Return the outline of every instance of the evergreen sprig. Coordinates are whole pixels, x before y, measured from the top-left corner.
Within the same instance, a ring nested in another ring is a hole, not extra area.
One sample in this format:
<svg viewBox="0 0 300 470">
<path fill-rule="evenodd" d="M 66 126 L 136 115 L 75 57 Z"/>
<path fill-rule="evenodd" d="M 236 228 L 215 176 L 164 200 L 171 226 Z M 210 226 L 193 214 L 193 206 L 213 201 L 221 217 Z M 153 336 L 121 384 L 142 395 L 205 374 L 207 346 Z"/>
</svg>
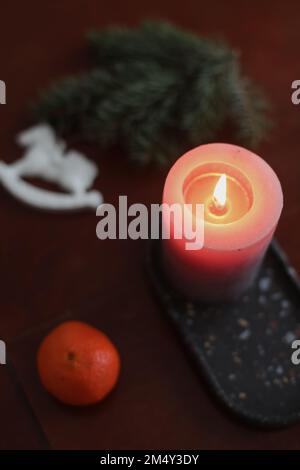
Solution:
<svg viewBox="0 0 300 470">
<path fill-rule="evenodd" d="M 265 115 L 266 103 L 261 93 L 255 89 L 250 81 L 241 75 L 237 54 L 227 46 L 180 30 L 167 23 L 147 22 L 134 29 L 114 27 L 100 32 L 91 32 L 88 36 L 88 45 L 95 67 L 90 71 L 76 77 L 70 77 L 59 82 L 43 93 L 33 109 L 37 119 L 48 121 L 61 133 L 76 135 L 83 139 L 97 142 L 104 146 L 119 144 L 126 148 L 131 159 L 141 164 L 151 161 L 168 162 L 177 157 L 188 148 L 217 139 L 225 125 L 229 123 L 233 130 L 233 141 L 253 148 L 264 135 L 267 123 Z"/>
</svg>

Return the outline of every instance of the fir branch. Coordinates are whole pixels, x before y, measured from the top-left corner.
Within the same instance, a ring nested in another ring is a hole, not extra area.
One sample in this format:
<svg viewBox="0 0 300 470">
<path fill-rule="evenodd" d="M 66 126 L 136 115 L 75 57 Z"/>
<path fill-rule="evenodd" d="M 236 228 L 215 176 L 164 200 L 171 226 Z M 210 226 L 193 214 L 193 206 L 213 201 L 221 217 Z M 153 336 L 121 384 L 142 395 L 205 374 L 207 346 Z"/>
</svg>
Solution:
<svg viewBox="0 0 300 470">
<path fill-rule="evenodd" d="M 261 139 L 266 129 L 265 108 L 264 101 L 248 80 L 241 77 L 237 55 L 232 50 L 223 44 L 210 41 L 179 30 L 168 23 L 143 23 L 138 29 L 112 28 L 105 31 L 93 32 L 88 35 L 88 44 L 95 66 L 92 70 L 77 77 L 70 77 L 61 81 L 42 94 L 34 107 L 35 116 L 40 120 L 48 121 L 62 134 L 75 134 L 86 140 L 95 141 L 104 146 L 121 143 L 134 161 L 143 164 L 153 161 L 166 162 L 178 157 L 183 150 L 216 139 L 227 121 L 232 121 L 235 141 L 251 147 Z"/>
</svg>

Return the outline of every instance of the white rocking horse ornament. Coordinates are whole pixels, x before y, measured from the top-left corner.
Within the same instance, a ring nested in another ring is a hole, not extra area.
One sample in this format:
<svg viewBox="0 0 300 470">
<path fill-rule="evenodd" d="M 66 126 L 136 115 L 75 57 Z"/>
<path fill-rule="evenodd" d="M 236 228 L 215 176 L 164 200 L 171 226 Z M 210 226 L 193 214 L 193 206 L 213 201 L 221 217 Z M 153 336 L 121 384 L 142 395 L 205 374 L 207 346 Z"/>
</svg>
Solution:
<svg viewBox="0 0 300 470">
<path fill-rule="evenodd" d="M 96 190 L 87 191 L 92 185 L 98 173 L 97 166 L 82 154 L 73 150 L 65 151 L 66 145 L 64 141 L 57 139 L 55 133 L 49 125 L 39 125 L 20 133 L 17 137 L 17 142 L 26 149 L 24 156 L 19 160 L 9 165 L 0 160 L 0 181 L 7 191 L 22 202 L 39 209 L 59 211 L 88 208 L 94 210 L 103 202 L 102 194 Z M 56 184 L 69 193 L 60 193 L 38 188 L 22 179 L 22 177 L 37 177 Z"/>
</svg>

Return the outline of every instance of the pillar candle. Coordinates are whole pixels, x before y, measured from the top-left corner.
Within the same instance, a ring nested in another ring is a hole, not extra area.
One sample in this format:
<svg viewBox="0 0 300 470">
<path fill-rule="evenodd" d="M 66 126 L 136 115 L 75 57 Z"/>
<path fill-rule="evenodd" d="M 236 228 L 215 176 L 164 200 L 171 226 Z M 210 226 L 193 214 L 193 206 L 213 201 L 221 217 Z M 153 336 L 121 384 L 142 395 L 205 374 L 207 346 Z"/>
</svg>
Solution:
<svg viewBox="0 0 300 470">
<path fill-rule="evenodd" d="M 166 205 L 179 204 L 204 204 L 204 246 L 197 250 L 186 250 L 186 238 L 175 239 L 172 225 L 170 229 L 170 238 L 163 240 L 162 252 L 165 271 L 174 287 L 189 299 L 209 302 L 228 301 L 236 299 L 251 286 L 258 271 L 279 219 L 283 205 L 283 197 L 280 182 L 271 167 L 260 157 L 248 150 L 234 145 L 217 143 L 200 146 L 190 151 L 177 160 L 169 172 L 164 186 L 163 201 Z M 190 217 L 196 217 L 196 211 L 190 210 Z M 167 223 L 163 210 L 162 223 Z"/>
</svg>

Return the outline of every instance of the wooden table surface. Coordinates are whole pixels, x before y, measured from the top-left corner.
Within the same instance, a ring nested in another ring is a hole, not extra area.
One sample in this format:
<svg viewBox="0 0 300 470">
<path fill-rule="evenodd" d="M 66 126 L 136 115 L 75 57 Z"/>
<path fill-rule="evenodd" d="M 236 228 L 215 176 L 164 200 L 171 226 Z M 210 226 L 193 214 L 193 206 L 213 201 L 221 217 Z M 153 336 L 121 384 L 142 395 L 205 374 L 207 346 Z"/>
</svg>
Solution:
<svg viewBox="0 0 300 470">
<path fill-rule="evenodd" d="M 0 368 L 0 449 L 127 449 L 131 448 L 180 449 L 300 449 L 299 438 L 300 426 L 278 431 L 261 431 L 242 425 L 221 409 L 211 397 L 162 312 L 150 288 L 144 268 L 146 242 L 129 240 L 100 242 L 95 236 L 97 219 L 92 212 L 64 215 L 40 213 L 24 207 L 0 189 L 1 232 L 0 255 L 1 296 L 0 301 L 0 337 L 7 342 L 9 364 Z M 291 104 L 291 81 L 299 79 L 300 7 L 299 1 L 206 1 L 137 0 L 100 2 L 96 0 L 28 0 L 24 2 L 11 0 L 1 4 L 0 50 L 0 78 L 7 84 L 7 104 L 0 106 L 0 158 L 10 163 L 22 155 L 15 143 L 15 134 L 28 125 L 28 105 L 42 88 L 59 77 L 83 69 L 87 64 L 83 35 L 88 29 L 119 23 L 133 25 L 145 18 L 164 18 L 198 33 L 224 37 L 240 51 L 244 70 L 264 87 L 272 102 L 275 125 L 268 141 L 258 151 L 275 169 L 283 185 L 286 205 L 276 235 L 296 268 L 300 273 L 300 202 L 300 108 Z M 37 346 L 50 327 L 66 318 L 82 319 L 104 330 L 118 346 L 122 357 L 123 369 L 117 389 L 101 404 L 87 409 L 75 409 L 60 405 L 44 392 L 37 377 L 35 362 Z M 101 152 L 96 148 L 86 148 L 88 155 L 99 162 L 101 172 L 95 186 L 103 192 L 106 202 L 117 202 L 118 194 L 127 194 L 130 202 L 159 202 L 166 170 L 152 169 L 134 170 L 127 164 L 125 156 Z"/>
</svg>

